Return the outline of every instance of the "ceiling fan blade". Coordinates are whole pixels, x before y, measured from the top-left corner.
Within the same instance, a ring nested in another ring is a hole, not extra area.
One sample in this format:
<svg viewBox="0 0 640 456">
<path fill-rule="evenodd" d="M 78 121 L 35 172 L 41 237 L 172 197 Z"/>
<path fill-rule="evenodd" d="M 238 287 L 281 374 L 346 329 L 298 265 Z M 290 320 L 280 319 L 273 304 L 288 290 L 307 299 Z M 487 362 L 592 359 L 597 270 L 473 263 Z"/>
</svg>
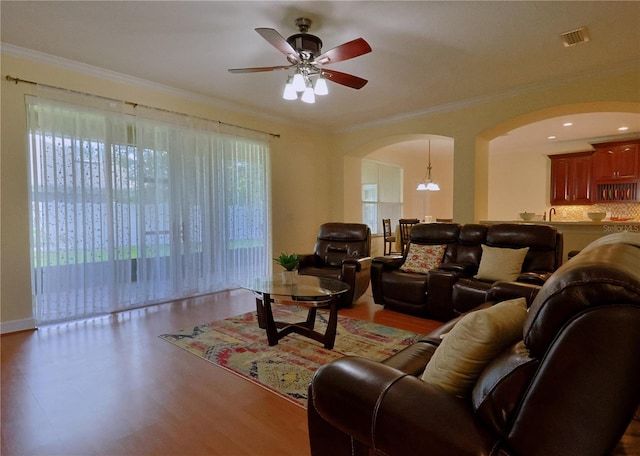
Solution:
<svg viewBox="0 0 640 456">
<path fill-rule="evenodd" d="M 330 50 L 315 58 L 315 63 L 322 64 L 327 64 L 347 60 L 371 52 L 372 50 L 369 44 L 362 38 L 358 38 L 349 42 L 345 43 Z"/>
<path fill-rule="evenodd" d="M 299 61 L 300 59 L 297 52 L 287 41 L 287 40 L 274 29 L 270 28 L 255 28 L 256 32 L 259 34 L 267 41 L 281 52 L 287 56 L 288 60 L 294 63 Z"/>
<path fill-rule="evenodd" d="M 264 72 L 282 70 L 286 70 L 292 67 L 294 65 L 288 65 L 286 66 L 279 66 L 263 67 L 245 68 L 233 69 L 229 69 L 228 71 L 235 74 L 240 73 L 245 73 Z"/>
<path fill-rule="evenodd" d="M 326 78 L 326 79 L 335 83 L 343 85 L 351 88 L 358 89 L 362 88 L 367 84 L 368 80 L 349 74 L 333 70 L 330 70 L 322 68 L 322 73 Z"/>
</svg>

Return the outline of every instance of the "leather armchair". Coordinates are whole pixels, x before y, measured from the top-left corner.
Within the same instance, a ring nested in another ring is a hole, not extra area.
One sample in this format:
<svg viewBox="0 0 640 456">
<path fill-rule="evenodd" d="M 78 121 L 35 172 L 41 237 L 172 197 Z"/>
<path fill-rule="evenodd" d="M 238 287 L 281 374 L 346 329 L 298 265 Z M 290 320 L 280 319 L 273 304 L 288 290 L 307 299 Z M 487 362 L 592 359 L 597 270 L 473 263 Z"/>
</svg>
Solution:
<svg viewBox="0 0 640 456">
<path fill-rule="evenodd" d="M 382 362 L 347 356 L 322 367 L 314 375 L 309 392 L 308 421 L 312 455 L 357 455 L 382 454 L 390 456 L 427 454 L 431 456 L 484 455 L 552 456 L 559 455 L 601 456 L 610 454 L 630 423 L 640 402 L 640 255 L 640 239 L 637 246 L 627 243 L 603 244 L 583 252 L 556 270 L 537 292 L 523 328 L 523 338 L 493 359 L 484 369 L 468 397 L 457 397 L 421 380 L 420 376 L 441 341 L 439 335 L 449 330 L 457 319 Z"/>
<path fill-rule="evenodd" d="M 370 242 L 371 236 L 369 227 L 365 224 L 332 222 L 321 225 L 312 254 L 299 254 L 300 260 L 298 268 L 299 274 L 331 278 L 345 282 L 350 286 L 350 290 L 342 295 L 341 306 L 350 306 L 365 293 L 369 285 L 371 264 L 370 249 Z"/>
</svg>

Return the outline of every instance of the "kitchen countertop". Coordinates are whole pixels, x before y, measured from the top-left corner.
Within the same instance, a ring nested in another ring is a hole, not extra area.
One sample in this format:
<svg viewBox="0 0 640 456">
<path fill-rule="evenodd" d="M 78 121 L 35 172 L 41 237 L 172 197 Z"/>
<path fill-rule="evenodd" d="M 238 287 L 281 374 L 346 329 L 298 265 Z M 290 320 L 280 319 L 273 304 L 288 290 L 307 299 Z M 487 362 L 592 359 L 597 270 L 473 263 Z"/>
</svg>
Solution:
<svg viewBox="0 0 640 456">
<path fill-rule="evenodd" d="M 478 223 L 486 224 L 509 223 L 532 224 L 541 224 L 561 227 L 562 226 L 579 226 L 598 227 L 606 225 L 640 225 L 640 221 L 635 220 L 621 221 L 617 221 L 605 220 L 597 222 L 589 220 L 577 221 L 525 221 L 521 220 L 501 221 L 494 220 L 490 221 L 481 221 Z"/>
</svg>

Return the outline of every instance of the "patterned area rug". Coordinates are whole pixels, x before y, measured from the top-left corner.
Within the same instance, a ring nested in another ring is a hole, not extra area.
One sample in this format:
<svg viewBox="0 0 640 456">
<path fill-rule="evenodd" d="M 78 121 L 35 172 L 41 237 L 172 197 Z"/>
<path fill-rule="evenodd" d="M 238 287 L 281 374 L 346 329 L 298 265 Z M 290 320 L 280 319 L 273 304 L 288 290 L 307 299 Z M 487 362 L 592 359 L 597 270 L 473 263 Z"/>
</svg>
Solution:
<svg viewBox="0 0 640 456">
<path fill-rule="evenodd" d="M 375 360 L 382 360 L 414 342 L 421 336 L 411 332 L 388 327 L 339 315 L 338 320 L 336 342 L 333 350 L 327 350 L 318 342 L 293 333 L 281 339 L 277 345 L 272 347 L 268 345 L 265 330 L 259 328 L 255 311 L 227 319 L 197 326 L 192 329 L 159 336 L 161 338 L 259 385 L 279 395 L 296 404 L 306 408 L 308 385 L 314 373 L 320 366 L 344 356 L 359 356 Z M 291 322 L 304 321 L 308 309 L 292 306 L 273 306 L 273 312 L 275 320 Z M 324 332 L 329 313 L 319 309 L 316 319 L 316 331 Z"/>
</svg>

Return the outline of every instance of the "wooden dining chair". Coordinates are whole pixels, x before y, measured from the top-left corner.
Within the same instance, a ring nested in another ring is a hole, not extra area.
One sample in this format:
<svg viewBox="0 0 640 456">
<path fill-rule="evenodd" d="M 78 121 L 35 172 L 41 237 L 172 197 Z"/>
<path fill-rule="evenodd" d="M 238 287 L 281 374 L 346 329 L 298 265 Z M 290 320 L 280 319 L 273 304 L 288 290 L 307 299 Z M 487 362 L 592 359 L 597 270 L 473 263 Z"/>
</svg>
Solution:
<svg viewBox="0 0 640 456">
<path fill-rule="evenodd" d="M 416 217 L 415 219 L 400 219 L 399 222 L 400 232 L 400 236 L 402 248 L 402 254 L 404 255 L 406 251 L 407 246 L 410 240 L 410 236 L 411 228 L 415 225 L 419 223 L 419 221 Z"/>
<path fill-rule="evenodd" d="M 393 252 L 393 247 L 396 241 L 396 237 L 392 231 L 391 225 L 391 221 L 388 217 L 387 219 L 382 219 L 383 228 L 384 250 L 384 255 L 389 255 L 397 252 Z"/>
</svg>

